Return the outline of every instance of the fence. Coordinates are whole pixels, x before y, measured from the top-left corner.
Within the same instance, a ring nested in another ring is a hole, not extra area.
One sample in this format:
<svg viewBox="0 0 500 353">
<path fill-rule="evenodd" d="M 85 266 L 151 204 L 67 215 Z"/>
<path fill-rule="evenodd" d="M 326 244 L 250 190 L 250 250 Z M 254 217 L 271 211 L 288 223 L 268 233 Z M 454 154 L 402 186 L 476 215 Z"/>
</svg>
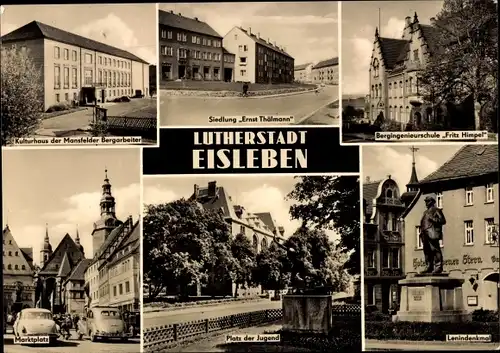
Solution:
<svg viewBox="0 0 500 353">
<path fill-rule="evenodd" d="M 156 140 L 157 134 L 157 117 L 129 117 L 107 116 L 107 131 L 113 135 L 122 136 L 140 136 L 145 139 Z"/>
<path fill-rule="evenodd" d="M 147 352 L 152 352 L 171 347 L 182 342 L 202 337 L 210 333 L 235 328 L 244 328 L 278 321 L 283 318 L 283 314 L 282 309 L 269 309 L 259 311 L 237 314 L 215 318 L 200 320 L 145 329 L 143 333 L 144 350 Z M 332 312 L 334 319 L 345 320 L 354 319 L 361 320 L 361 304 L 342 304 L 340 305 L 333 305 Z"/>
</svg>

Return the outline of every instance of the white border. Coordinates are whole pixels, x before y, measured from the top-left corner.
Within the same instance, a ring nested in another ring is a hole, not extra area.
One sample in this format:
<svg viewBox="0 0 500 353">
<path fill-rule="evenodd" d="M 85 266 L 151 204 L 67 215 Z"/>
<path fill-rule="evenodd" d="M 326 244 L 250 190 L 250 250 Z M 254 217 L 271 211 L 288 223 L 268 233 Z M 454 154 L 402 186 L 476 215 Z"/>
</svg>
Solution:
<svg viewBox="0 0 500 353">
<path fill-rule="evenodd" d="M 221 178 L 232 177 L 264 177 L 268 176 L 275 177 L 282 176 L 286 177 L 295 176 L 359 176 L 359 173 L 338 173 L 334 172 L 316 173 L 301 173 L 297 172 L 283 173 L 237 173 L 239 174 L 231 173 L 225 174 L 214 172 L 213 173 L 193 174 L 159 174 L 143 175 L 142 178 L 145 179 L 151 179 L 174 178 L 199 178 L 203 177 L 216 176 Z"/>
<path fill-rule="evenodd" d="M 360 240 L 360 269 L 361 275 L 360 279 L 361 309 L 361 333 L 362 351 L 366 351 L 365 334 L 365 303 L 364 268 L 364 217 L 363 186 L 364 182 L 363 171 L 363 146 L 359 146 L 359 151 L 360 159 L 359 157 L 360 169 L 359 179 L 360 191 Z"/>
<path fill-rule="evenodd" d="M 157 62 L 156 67 L 156 91 L 157 113 L 157 142 L 155 147 L 159 147 L 160 143 L 160 131 L 161 127 L 160 110 L 160 69 L 160 46 L 159 39 L 160 41 L 159 28 L 159 3 L 155 3 L 155 17 L 156 23 L 155 21 L 156 43 L 156 58 Z M 148 147 L 153 147 L 152 145 Z"/>
<path fill-rule="evenodd" d="M 339 108 L 338 106 L 339 112 L 338 126 L 339 132 L 339 144 L 342 145 L 342 115 L 343 109 L 342 86 L 342 82 L 343 74 L 342 66 L 343 68 L 342 43 L 343 43 L 342 38 L 342 1 L 338 1 L 338 23 L 337 27 L 338 37 L 337 43 L 338 47 L 339 77 L 338 78 L 338 102 Z"/>
<path fill-rule="evenodd" d="M 139 158 L 140 167 L 139 165 L 140 179 L 139 183 L 140 187 L 139 204 L 140 202 L 139 219 L 140 245 L 139 249 L 140 253 L 140 267 L 139 271 L 140 275 L 139 287 L 140 293 L 139 292 L 140 304 L 140 352 L 144 352 L 144 309 L 144 295 L 143 291 L 144 275 L 144 269 L 143 262 L 144 264 L 143 247 L 143 215 L 144 211 L 143 198 L 143 150 L 139 149 L 138 151 L 140 155 Z"/>
</svg>

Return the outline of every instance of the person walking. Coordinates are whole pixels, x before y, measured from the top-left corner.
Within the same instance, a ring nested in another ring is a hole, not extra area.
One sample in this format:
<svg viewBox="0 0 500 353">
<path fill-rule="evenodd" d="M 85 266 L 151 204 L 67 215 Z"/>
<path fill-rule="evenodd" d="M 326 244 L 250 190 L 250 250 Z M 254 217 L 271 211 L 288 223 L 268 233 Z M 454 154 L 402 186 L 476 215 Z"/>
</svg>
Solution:
<svg viewBox="0 0 500 353">
<path fill-rule="evenodd" d="M 243 96 L 246 97 L 248 96 L 248 91 L 249 87 L 248 82 L 244 82 L 244 83 L 242 87 L 243 92 Z"/>
</svg>

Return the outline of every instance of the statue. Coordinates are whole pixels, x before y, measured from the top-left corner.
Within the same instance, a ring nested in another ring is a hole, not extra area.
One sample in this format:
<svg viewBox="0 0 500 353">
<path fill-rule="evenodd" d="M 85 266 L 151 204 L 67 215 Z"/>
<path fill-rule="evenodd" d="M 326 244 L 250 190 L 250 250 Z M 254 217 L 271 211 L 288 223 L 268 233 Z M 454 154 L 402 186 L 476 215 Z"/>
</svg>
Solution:
<svg viewBox="0 0 500 353">
<path fill-rule="evenodd" d="M 18 281 L 17 283 L 16 281 L 15 297 L 15 301 L 13 302 L 21 302 L 22 300 L 23 285 L 22 282 Z"/>
<path fill-rule="evenodd" d="M 446 220 L 443 213 L 436 205 L 436 201 L 432 196 L 427 196 L 424 201 L 426 205 L 427 209 L 423 214 L 420 225 L 420 238 L 422 242 L 426 265 L 426 269 L 421 273 L 426 274 L 430 273 L 435 274 L 443 273 L 443 258 L 440 245 L 440 241 L 443 237 L 442 230 L 442 226 L 446 224 Z"/>
</svg>

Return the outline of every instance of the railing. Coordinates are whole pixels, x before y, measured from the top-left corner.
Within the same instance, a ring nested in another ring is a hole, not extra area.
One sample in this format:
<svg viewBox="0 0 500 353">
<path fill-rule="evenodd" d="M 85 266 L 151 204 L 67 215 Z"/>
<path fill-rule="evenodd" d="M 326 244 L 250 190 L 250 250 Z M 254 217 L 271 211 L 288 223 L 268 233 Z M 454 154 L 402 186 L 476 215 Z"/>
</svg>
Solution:
<svg viewBox="0 0 500 353">
<path fill-rule="evenodd" d="M 276 322 L 282 320 L 283 316 L 283 309 L 268 309 L 259 311 L 238 314 L 189 322 L 149 328 L 143 330 L 143 334 L 144 352 L 150 352 L 159 351 L 173 347 L 180 343 L 191 340 L 203 337 L 211 333 L 236 328 L 245 328 L 263 324 Z M 340 320 L 361 319 L 361 304 L 334 304 L 332 307 L 332 317 Z"/>
</svg>

